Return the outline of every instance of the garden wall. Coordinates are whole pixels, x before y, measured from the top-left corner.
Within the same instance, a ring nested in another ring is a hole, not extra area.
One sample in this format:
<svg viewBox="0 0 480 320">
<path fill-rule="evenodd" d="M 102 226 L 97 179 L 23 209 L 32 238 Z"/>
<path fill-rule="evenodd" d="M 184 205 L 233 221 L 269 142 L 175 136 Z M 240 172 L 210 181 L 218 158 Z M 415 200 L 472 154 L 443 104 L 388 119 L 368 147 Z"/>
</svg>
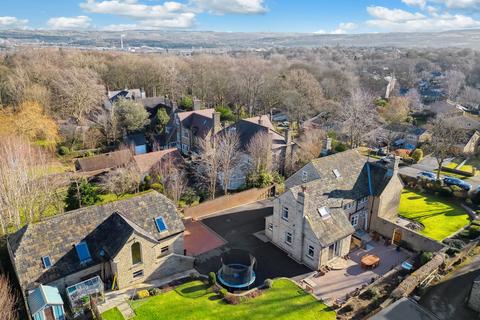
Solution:
<svg viewBox="0 0 480 320">
<path fill-rule="evenodd" d="M 440 250 L 445 247 L 443 244 L 434 240 L 417 233 L 416 232 L 405 227 L 399 225 L 391 221 L 378 217 L 374 225 L 374 230 L 383 236 L 390 239 L 393 237 L 394 230 L 400 231 L 402 236 L 402 241 L 405 242 L 408 247 L 415 251 L 422 251 L 435 252 Z"/>
<path fill-rule="evenodd" d="M 184 217 L 187 218 L 200 219 L 209 215 L 222 211 L 266 199 L 270 197 L 273 187 L 271 186 L 262 189 L 254 188 L 241 192 L 216 198 L 216 199 L 204 202 L 196 206 L 187 208 L 184 209 Z"/>
</svg>

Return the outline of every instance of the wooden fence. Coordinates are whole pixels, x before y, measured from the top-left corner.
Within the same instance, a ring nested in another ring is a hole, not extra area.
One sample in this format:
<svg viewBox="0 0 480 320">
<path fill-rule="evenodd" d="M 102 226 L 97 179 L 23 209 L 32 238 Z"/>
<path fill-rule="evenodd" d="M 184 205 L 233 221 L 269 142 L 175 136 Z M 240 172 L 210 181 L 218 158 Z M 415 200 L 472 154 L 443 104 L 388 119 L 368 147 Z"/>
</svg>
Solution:
<svg viewBox="0 0 480 320">
<path fill-rule="evenodd" d="M 255 188 L 233 194 L 220 197 L 213 200 L 210 200 L 193 207 L 185 208 L 183 212 L 185 218 L 200 219 L 218 212 L 234 208 L 240 206 L 252 203 L 269 198 L 273 192 L 273 186 L 259 189 Z"/>
</svg>

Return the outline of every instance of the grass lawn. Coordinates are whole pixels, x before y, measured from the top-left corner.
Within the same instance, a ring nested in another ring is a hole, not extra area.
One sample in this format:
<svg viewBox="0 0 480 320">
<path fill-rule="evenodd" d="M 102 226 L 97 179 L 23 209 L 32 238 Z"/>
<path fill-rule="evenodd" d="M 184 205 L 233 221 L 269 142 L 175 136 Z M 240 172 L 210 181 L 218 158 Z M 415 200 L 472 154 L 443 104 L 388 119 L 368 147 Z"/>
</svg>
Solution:
<svg viewBox="0 0 480 320">
<path fill-rule="evenodd" d="M 441 241 L 465 226 L 469 223 L 469 218 L 465 210 L 458 205 L 452 202 L 440 197 L 428 194 L 421 194 L 404 189 L 402 192 L 399 210 L 399 215 L 406 218 L 416 221 L 423 224 L 425 228 L 420 233 L 433 239 Z"/>
<path fill-rule="evenodd" d="M 335 312 L 290 281 L 285 279 L 278 279 L 273 281 L 273 287 L 258 297 L 250 299 L 237 305 L 229 305 L 213 293 L 207 291 L 208 287 L 200 281 L 193 281 L 180 286 L 175 290 L 153 297 L 132 302 L 131 305 L 136 314 L 134 320 L 179 319 L 211 319 L 215 320 L 272 319 L 332 320 L 336 318 Z M 117 311 L 110 310 L 102 314 L 103 320 L 119 320 Z"/>
<path fill-rule="evenodd" d="M 135 194 L 126 194 L 119 197 L 112 193 L 106 194 L 100 194 L 99 196 L 100 200 L 94 205 L 100 205 L 104 204 L 121 200 L 123 200 L 139 196 L 149 192 L 151 192 L 151 190 L 147 190 L 147 191 L 140 192 Z"/>
<path fill-rule="evenodd" d="M 124 320 L 124 318 L 120 311 L 116 307 L 107 311 L 102 314 L 103 319 L 114 320 Z"/>
</svg>

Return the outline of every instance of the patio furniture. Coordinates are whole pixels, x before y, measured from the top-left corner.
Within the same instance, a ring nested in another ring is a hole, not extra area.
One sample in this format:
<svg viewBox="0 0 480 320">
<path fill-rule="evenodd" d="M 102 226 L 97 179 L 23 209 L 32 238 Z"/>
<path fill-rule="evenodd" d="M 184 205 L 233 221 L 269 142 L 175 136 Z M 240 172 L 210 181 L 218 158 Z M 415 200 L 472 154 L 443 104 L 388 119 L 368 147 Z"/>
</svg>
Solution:
<svg viewBox="0 0 480 320">
<path fill-rule="evenodd" d="M 361 264 L 362 268 L 367 269 L 372 269 L 376 268 L 379 264 L 380 263 L 380 259 L 378 256 L 368 254 L 370 255 L 366 255 L 361 258 Z"/>
</svg>

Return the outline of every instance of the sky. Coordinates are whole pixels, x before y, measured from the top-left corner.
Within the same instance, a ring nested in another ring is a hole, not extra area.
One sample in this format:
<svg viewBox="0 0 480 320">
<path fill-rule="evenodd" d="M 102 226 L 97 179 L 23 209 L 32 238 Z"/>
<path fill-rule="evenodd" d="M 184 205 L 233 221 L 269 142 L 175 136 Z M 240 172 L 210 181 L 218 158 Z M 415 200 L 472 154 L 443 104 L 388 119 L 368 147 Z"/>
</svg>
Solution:
<svg viewBox="0 0 480 320">
<path fill-rule="evenodd" d="M 161 30 L 170 29 L 201 30 L 231 32 L 293 32 L 331 34 L 438 31 L 480 28 L 480 0 L 307 0 L 173 0 L 169 1 L 157 0 L 33 0 L 2 0 L 0 15 L 0 29 L 7 29 L 117 30 Z"/>
</svg>

